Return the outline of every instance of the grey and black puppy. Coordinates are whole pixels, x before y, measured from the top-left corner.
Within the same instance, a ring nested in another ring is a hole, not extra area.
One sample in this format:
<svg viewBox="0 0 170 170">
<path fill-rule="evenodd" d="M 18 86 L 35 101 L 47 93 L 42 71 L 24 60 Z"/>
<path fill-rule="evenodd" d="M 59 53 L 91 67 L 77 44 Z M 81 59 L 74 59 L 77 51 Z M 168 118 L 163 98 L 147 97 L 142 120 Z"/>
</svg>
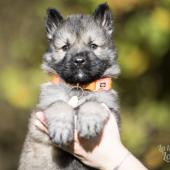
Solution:
<svg viewBox="0 0 170 170">
<path fill-rule="evenodd" d="M 56 9 L 48 9 L 48 15 L 46 23 L 47 35 L 49 42 L 49 47 L 43 58 L 42 68 L 49 73 L 57 74 L 63 81 L 58 84 L 56 84 L 49 82 L 42 85 L 41 90 L 39 103 L 37 106 L 36 110 L 43 110 L 47 119 L 49 134 L 49 136 L 43 133 L 34 126 L 35 116 L 35 111 L 31 115 L 28 132 L 20 159 L 19 170 L 81 170 L 94 169 L 84 165 L 71 155 L 59 149 L 55 145 L 66 145 L 73 140 L 74 128 L 78 131 L 80 138 L 93 139 L 100 133 L 109 115 L 108 112 L 102 104 L 103 102 L 118 119 L 119 116 L 118 111 L 117 96 L 116 92 L 112 90 L 102 91 L 89 91 L 84 89 L 83 95 L 80 95 L 77 107 L 73 108 L 68 102 L 73 96 L 77 96 L 82 93 L 80 88 L 76 89 L 73 85 L 85 85 L 103 77 L 108 77 L 115 78 L 119 73 L 119 68 L 116 62 L 116 52 L 112 41 L 113 23 L 112 14 L 107 4 L 100 4 L 92 15 L 85 15 L 81 14 L 68 16 L 65 20 Z M 75 117 L 76 119 L 76 126 L 75 123 Z"/>
</svg>

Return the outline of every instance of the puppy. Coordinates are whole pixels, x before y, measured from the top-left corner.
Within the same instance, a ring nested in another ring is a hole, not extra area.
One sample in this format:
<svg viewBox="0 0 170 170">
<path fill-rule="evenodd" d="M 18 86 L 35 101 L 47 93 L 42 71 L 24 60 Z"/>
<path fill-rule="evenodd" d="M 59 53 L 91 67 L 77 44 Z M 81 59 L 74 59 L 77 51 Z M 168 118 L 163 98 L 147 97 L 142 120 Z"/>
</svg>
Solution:
<svg viewBox="0 0 170 170">
<path fill-rule="evenodd" d="M 116 52 L 112 41 L 113 23 L 112 14 L 107 4 L 102 4 L 97 7 L 93 14 L 89 15 L 78 14 L 69 16 L 64 19 L 60 13 L 54 9 L 48 9 L 48 14 L 46 24 L 47 35 L 49 44 L 48 51 L 44 54 L 42 68 L 54 77 L 53 81 L 42 84 L 40 93 L 39 102 L 35 110 L 31 115 L 29 123 L 29 128 L 21 155 L 19 166 L 19 170 L 87 170 L 94 169 L 84 165 L 78 160 L 70 154 L 63 151 L 56 147 L 55 144 L 60 145 L 68 145 L 73 139 L 74 130 L 77 129 L 80 138 L 90 139 L 91 140 L 99 134 L 103 128 L 105 122 L 109 116 L 109 113 L 102 104 L 105 104 L 119 121 L 119 116 L 117 100 L 117 95 L 115 91 L 111 89 L 111 78 L 117 77 L 120 71 L 116 61 Z M 37 110 L 43 111 L 47 119 L 49 136 L 41 132 L 34 126 L 35 114 Z"/>
</svg>

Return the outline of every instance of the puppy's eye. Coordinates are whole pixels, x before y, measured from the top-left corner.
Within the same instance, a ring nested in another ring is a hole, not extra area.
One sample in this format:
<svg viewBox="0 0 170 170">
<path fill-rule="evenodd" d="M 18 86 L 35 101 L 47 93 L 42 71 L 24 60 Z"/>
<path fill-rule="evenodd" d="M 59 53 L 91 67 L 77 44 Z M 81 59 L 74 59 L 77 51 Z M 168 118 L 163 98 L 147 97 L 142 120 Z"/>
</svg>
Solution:
<svg viewBox="0 0 170 170">
<path fill-rule="evenodd" d="M 97 49 L 98 47 L 98 45 L 93 43 L 88 45 L 91 46 L 89 47 L 93 50 Z"/>
<path fill-rule="evenodd" d="M 70 46 L 70 44 L 67 44 L 61 47 L 63 51 L 65 51 L 69 50 Z"/>
</svg>

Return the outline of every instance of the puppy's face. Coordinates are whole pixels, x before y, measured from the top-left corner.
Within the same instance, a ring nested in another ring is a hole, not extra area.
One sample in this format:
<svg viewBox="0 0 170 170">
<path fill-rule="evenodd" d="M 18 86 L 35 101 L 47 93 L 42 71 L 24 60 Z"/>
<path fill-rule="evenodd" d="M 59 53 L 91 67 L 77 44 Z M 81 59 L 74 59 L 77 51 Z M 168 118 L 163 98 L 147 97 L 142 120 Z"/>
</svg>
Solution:
<svg viewBox="0 0 170 170">
<path fill-rule="evenodd" d="M 101 4 L 95 11 L 92 15 L 72 15 L 65 19 L 54 9 L 48 9 L 48 16 L 46 24 L 47 34 L 49 41 L 49 49 L 44 56 L 43 61 L 43 67 L 46 71 L 58 74 L 60 77 L 68 83 L 75 84 L 79 83 L 82 84 L 86 84 L 100 78 L 104 76 L 109 76 L 113 77 L 119 73 L 119 68 L 116 63 L 115 58 L 115 51 L 112 42 L 112 30 L 113 32 L 112 23 L 112 16 L 111 12 L 109 8 L 106 4 Z"/>
</svg>

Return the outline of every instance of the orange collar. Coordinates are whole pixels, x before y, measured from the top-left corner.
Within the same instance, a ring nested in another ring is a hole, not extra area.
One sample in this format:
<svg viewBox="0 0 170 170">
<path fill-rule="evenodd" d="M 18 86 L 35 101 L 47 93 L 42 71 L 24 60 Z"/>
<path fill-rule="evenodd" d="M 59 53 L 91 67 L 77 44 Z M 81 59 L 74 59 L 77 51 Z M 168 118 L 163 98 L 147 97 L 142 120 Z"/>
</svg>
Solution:
<svg viewBox="0 0 170 170">
<path fill-rule="evenodd" d="M 86 85 L 81 85 L 82 88 L 86 90 L 95 91 L 106 91 L 111 89 L 112 87 L 112 79 L 108 77 L 104 78 L 102 78 L 92 82 Z M 53 75 L 52 77 L 52 81 L 54 84 L 58 84 L 62 82 L 62 79 L 57 75 Z"/>
</svg>

